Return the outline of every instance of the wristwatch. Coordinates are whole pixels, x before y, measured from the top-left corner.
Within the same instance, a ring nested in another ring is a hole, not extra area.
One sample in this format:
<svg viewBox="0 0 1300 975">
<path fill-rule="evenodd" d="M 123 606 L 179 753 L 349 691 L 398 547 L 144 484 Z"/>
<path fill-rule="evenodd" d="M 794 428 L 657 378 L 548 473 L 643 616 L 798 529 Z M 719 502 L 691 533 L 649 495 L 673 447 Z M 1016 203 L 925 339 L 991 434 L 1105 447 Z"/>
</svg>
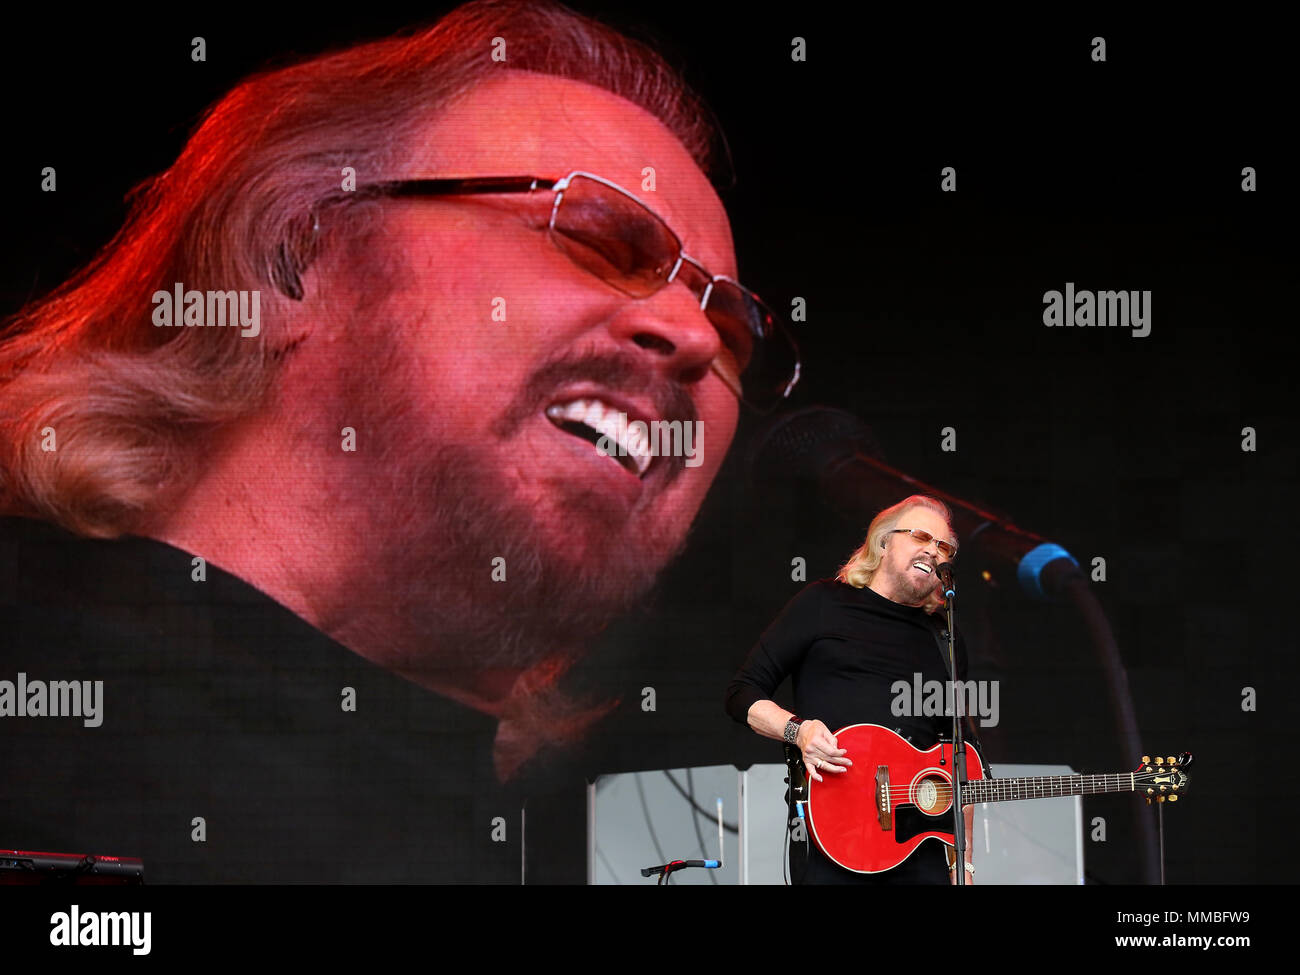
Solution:
<svg viewBox="0 0 1300 975">
<path fill-rule="evenodd" d="M 801 720 L 798 716 L 793 716 L 787 722 L 784 729 L 783 738 L 786 743 L 793 746 L 797 746 L 797 736 Z"/>
</svg>

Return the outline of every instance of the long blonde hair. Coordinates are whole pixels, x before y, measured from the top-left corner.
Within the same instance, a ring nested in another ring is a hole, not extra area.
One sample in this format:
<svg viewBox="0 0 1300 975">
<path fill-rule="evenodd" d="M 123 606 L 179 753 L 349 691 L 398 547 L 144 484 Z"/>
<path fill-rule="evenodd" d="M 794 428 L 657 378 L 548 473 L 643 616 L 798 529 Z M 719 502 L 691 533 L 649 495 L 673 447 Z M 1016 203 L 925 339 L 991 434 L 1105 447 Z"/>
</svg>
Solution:
<svg viewBox="0 0 1300 975">
<path fill-rule="evenodd" d="M 935 498 L 923 495 L 913 495 L 877 514 L 869 526 L 866 538 L 860 547 L 855 550 L 837 574 L 838 580 L 856 588 L 865 588 L 870 584 L 883 560 L 886 536 L 896 528 L 907 511 L 916 507 L 924 507 L 942 516 L 951 529 L 951 513 L 947 505 Z M 928 598 L 924 608 L 927 613 L 932 613 L 944 605 L 944 600 L 936 591 Z M 953 542 L 958 541 L 953 533 Z"/>
<path fill-rule="evenodd" d="M 301 292 L 300 272 L 314 255 L 314 235 L 304 219 L 318 203 L 339 195 L 342 168 L 351 167 L 365 182 L 433 174 L 411 171 L 420 154 L 410 151 L 433 112 L 506 68 L 492 59 L 494 39 L 509 41 L 509 69 L 567 77 L 605 89 L 645 109 L 674 133 L 706 174 L 726 163 L 725 148 L 706 108 L 668 64 L 649 47 L 557 4 L 535 0 L 479 0 L 456 9 L 432 27 L 319 56 L 295 65 L 261 72 L 244 80 L 209 110 L 170 169 L 133 191 L 131 211 L 122 229 L 89 265 L 48 295 L 19 311 L 0 332 L 0 512 L 48 519 L 83 535 L 110 537 L 139 528 L 202 470 L 198 458 L 219 427 L 250 415 L 264 401 L 292 344 L 279 323 Z M 240 338 L 227 329 L 151 327 L 151 295 L 178 282 L 197 291 L 262 291 L 262 338 Z M 324 238 L 322 253 L 356 247 L 356 233 L 369 227 L 375 206 L 358 203 L 343 207 Z"/>
</svg>

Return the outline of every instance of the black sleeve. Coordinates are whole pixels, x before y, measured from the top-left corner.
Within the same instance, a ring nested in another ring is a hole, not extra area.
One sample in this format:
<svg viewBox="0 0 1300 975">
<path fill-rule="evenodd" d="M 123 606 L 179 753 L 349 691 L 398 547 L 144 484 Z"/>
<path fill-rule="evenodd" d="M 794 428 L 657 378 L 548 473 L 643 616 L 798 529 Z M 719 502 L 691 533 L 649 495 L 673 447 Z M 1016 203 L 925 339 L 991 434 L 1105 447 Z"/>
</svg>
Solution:
<svg viewBox="0 0 1300 975">
<path fill-rule="evenodd" d="M 825 585 L 813 582 L 791 600 L 763 633 L 728 686 L 725 699 L 725 710 L 736 721 L 745 725 L 750 707 L 757 701 L 771 699 L 777 688 L 788 675 L 797 668 L 808 647 L 820 633 L 822 613 L 825 600 Z"/>
</svg>

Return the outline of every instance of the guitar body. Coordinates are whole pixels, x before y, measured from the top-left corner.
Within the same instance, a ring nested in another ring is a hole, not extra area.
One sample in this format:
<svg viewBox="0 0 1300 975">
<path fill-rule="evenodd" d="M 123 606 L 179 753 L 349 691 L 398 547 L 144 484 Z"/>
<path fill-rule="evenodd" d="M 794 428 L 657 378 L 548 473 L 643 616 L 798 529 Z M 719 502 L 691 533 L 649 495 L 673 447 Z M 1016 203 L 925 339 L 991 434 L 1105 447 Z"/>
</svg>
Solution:
<svg viewBox="0 0 1300 975">
<path fill-rule="evenodd" d="M 926 751 L 919 750 L 891 730 L 875 724 L 851 725 L 835 733 L 837 742 L 854 764 L 843 773 L 822 775 L 823 781 L 809 780 L 806 814 L 811 834 L 820 849 L 842 868 L 861 873 L 878 873 L 900 865 L 924 842 L 931 839 L 954 845 L 952 805 L 952 750 L 949 744 L 938 744 Z M 967 779 L 974 780 L 985 778 L 978 752 L 967 744 Z"/>
</svg>

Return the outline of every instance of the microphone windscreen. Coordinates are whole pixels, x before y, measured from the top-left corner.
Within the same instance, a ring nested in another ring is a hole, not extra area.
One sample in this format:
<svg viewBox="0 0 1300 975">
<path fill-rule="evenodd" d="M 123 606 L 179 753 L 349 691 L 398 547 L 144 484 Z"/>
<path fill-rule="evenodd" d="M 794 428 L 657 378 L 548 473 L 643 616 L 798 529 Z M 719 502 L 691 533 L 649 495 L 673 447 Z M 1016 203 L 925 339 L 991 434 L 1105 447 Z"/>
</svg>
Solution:
<svg viewBox="0 0 1300 975">
<path fill-rule="evenodd" d="M 844 410 L 822 406 L 812 406 L 773 417 L 755 437 L 748 452 L 747 464 L 751 480 L 758 484 L 786 478 L 820 478 L 839 461 L 858 452 L 883 461 L 879 446 L 869 427 L 858 417 Z"/>
</svg>

